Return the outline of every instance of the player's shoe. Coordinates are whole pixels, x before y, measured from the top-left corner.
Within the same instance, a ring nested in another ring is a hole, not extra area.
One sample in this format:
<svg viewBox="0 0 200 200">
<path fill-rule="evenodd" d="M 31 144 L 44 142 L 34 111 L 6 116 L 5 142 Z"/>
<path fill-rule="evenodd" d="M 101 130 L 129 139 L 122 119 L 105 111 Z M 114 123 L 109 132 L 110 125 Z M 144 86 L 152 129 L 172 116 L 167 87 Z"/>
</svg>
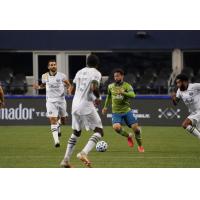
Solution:
<svg viewBox="0 0 200 200">
<path fill-rule="evenodd" d="M 60 143 L 56 143 L 55 146 L 56 148 L 60 147 Z"/>
<path fill-rule="evenodd" d="M 68 161 L 64 159 L 63 159 L 60 164 L 61 167 L 66 168 L 72 168 L 72 167 Z"/>
<path fill-rule="evenodd" d="M 143 146 L 138 146 L 138 152 L 143 153 L 145 151 Z"/>
<path fill-rule="evenodd" d="M 77 154 L 77 158 L 81 160 L 87 167 L 91 168 L 91 163 L 88 158 L 86 154 L 83 152 L 81 152 Z"/>
<path fill-rule="evenodd" d="M 128 146 L 132 148 L 134 146 L 133 135 L 130 133 L 127 139 L 128 143 Z"/>
<path fill-rule="evenodd" d="M 58 137 L 62 137 L 60 136 L 62 135 L 60 131 L 58 134 Z"/>
</svg>

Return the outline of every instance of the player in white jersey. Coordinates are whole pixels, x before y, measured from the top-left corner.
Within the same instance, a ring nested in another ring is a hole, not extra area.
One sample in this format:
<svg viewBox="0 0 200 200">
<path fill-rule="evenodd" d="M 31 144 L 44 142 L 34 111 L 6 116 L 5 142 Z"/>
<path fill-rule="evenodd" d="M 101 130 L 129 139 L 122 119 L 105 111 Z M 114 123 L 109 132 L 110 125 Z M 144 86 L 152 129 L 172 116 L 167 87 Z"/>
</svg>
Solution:
<svg viewBox="0 0 200 200">
<path fill-rule="evenodd" d="M 50 120 L 52 134 L 54 139 L 55 147 L 59 147 L 60 145 L 59 137 L 61 136 L 60 127 L 61 124 L 65 124 L 66 119 L 67 115 L 68 115 L 66 111 L 67 107 L 65 97 L 65 86 L 70 87 L 71 87 L 71 85 L 67 79 L 65 74 L 58 72 L 57 71 L 57 65 L 55 60 L 49 60 L 48 62 L 48 66 L 49 72 L 46 73 L 42 75 L 42 84 L 39 85 L 35 84 L 32 86 L 36 89 L 40 90 L 41 89 L 45 89 L 46 87 L 46 102 L 47 116 Z"/>
<path fill-rule="evenodd" d="M 4 93 L 2 87 L 0 85 L 0 109 L 4 107 L 5 105 L 4 97 Z"/>
<path fill-rule="evenodd" d="M 190 115 L 186 118 L 182 124 L 182 127 L 188 131 L 191 134 L 199 138 L 200 140 L 200 83 L 189 83 L 188 77 L 184 74 L 179 74 L 176 78 L 176 84 L 178 88 L 177 92 L 172 94 L 172 98 L 174 105 L 178 105 L 177 104 L 181 98 L 182 99 L 184 103 L 188 108 Z"/>
<path fill-rule="evenodd" d="M 83 161 L 86 166 L 91 167 L 91 163 L 87 156 L 90 151 L 94 148 L 96 144 L 103 136 L 103 128 L 101 120 L 97 111 L 94 105 L 94 100 L 96 104 L 100 102 L 99 86 L 101 78 L 101 74 L 96 68 L 99 62 L 98 57 L 94 55 L 90 55 L 87 59 L 87 66 L 79 71 L 77 73 L 72 83 L 75 85 L 75 93 L 72 105 L 72 126 L 73 132 L 69 140 L 64 158 L 61 163 L 61 167 L 71 167 L 70 163 L 70 159 L 78 139 L 80 137 L 82 128 L 85 128 L 86 130 L 90 130 L 94 131 L 93 135 L 89 139 L 86 145 L 82 150 L 77 156 L 81 161 Z"/>
</svg>

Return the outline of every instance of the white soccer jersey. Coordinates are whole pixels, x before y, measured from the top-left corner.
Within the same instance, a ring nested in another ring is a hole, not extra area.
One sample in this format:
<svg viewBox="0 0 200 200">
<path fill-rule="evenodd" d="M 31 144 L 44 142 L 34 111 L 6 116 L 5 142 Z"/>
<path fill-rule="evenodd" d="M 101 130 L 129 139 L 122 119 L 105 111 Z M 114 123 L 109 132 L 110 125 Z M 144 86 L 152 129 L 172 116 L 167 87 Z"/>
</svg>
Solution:
<svg viewBox="0 0 200 200">
<path fill-rule="evenodd" d="M 77 72 L 77 73 L 73 81 L 76 85 L 76 89 L 72 105 L 72 113 L 76 113 L 75 112 L 80 115 L 86 115 L 91 113 L 95 108 L 93 102 L 92 93 L 90 89 L 92 81 L 95 80 L 100 84 L 101 78 L 101 74 L 97 69 L 93 68 L 86 67 Z"/>
<path fill-rule="evenodd" d="M 193 84 L 189 84 L 187 90 L 185 91 L 180 91 L 182 90 L 178 89 L 176 95 L 177 98 L 181 98 L 185 104 L 188 108 L 189 112 L 192 114 L 199 112 L 200 112 L 200 83 L 195 83 Z"/>
<path fill-rule="evenodd" d="M 53 76 L 48 73 L 50 72 L 48 72 L 42 75 L 42 83 L 45 83 L 46 85 L 46 97 L 47 101 L 52 102 L 65 101 L 65 85 L 63 81 L 66 80 L 66 75 L 62 73 L 58 72 Z"/>
</svg>

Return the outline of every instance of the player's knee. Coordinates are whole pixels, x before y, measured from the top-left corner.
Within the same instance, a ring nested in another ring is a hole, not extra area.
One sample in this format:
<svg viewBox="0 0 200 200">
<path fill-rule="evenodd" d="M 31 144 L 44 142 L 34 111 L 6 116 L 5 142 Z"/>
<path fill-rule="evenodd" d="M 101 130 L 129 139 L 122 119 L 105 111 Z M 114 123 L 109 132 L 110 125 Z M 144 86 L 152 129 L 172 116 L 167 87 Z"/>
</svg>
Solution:
<svg viewBox="0 0 200 200">
<path fill-rule="evenodd" d="M 121 130 L 121 125 L 113 125 L 113 129 L 117 132 L 120 132 Z"/>
<path fill-rule="evenodd" d="M 185 130 L 189 124 L 184 122 L 183 121 L 182 126 Z"/>
<path fill-rule="evenodd" d="M 82 136 L 81 135 L 81 131 L 73 130 L 73 134 L 77 136 L 78 137 Z"/>
<path fill-rule="evenodd" d="M 185 120 L 182 124 L 182 126 L 185 130 L 189 125 L 193 125 L 192 124 L 189 120 Z"/>
<path fill-rule="evenodd" d="M 136 135 L 141 133 L 141 131 L 139 127 L 135 129 L 134 132 Z"/>
<path fill-rule="evenodd" d="M 51 125 L 56 125 L 57 123 L 57 118 L 56 117 L 52 117 L 51 119 L 50 117 L 50 121 Z"/>
<path fill-rule="evenodd" d="M 64 125 L 66 124 L 66 119 L 67 118 L 63 117 L 61 119 L 61 124 Z"/>
<path fill-rule="evenodd" d="M 94 130 L 94 132 L 96 132 L 100 133 L 103 138 L 104 134 L 104 133 L 102 128 L 96 127 Z"/>
</svg>

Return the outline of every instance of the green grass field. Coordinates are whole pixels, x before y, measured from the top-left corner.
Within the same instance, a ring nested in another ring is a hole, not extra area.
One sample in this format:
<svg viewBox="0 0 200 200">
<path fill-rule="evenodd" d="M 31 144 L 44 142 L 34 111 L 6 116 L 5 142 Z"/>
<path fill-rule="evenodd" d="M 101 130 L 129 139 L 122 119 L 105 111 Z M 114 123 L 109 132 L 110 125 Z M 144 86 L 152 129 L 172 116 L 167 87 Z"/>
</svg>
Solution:
<svg viewBox="0 0 200 200">
<path fill-rule="evenodd" d="M 104 139 L 109 145 L 107 152 L 101 153 L 94 150 L 90 153 L 90 158 L 94 167 L 99 168 L 153 168 L 158 167 L 162 168 L 181 167 L 200 167 L 200 140 L 187 134 L 182 128 L 178 127 L 143 127 L 143 138 L 145 150 L 145 153 L 138 153 L 136 146 L 130 149 L 127 145 L 126 139 L 114 132 L 111 127 L 105 127 L 105 135 Z M 0 167 L 4 167 L 8 168 L 12 167 L 19 168 L 57 168 L 64 155 L 67 141 L 71 132 L 70 127 L 62 127 L 61 147 L 57 149 L 53 147 L 52 137 L 48 126 L 28 126 L 24 127 L 18 126 L 0 126 Z M 88 132 L 83 132 L 81 137 L 78 142 L 71 161 L 74 167 L 84 167 L 80 161 L 76 157 L 76 153 L 80 151 L 86 143 L 90 135 Z"/>
</svg>

